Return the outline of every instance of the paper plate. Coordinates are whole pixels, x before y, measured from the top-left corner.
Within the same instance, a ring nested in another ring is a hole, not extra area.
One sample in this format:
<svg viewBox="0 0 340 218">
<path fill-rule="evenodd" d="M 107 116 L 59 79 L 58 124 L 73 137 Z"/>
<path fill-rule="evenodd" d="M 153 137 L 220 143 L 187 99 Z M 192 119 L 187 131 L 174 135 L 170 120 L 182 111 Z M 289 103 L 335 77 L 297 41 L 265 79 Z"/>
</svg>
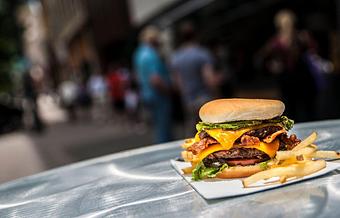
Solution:
<svg viewBox="0 0 340 218">
<path fill-rule="evenodd" d="M 198 181 L 194 181 L 191 179 L 191 175 L 184 175 L 181 169 L 191 166 L 190 163 L 171 160 L 171 164 L 175 169 L 198 193 L 206 199 L 213 199 L 229 197 L 239 196 L 258 192 L 281 187 L 294 183 L 300 182 L 306 180 L 321 176 L 330 172 L 337 169 L 340 169 L 340 163 L 331 162 L 327 162 L 326 168 L 319 171 L 310 175 L 297 179 L 288 180 L 287 182 L 282 184 L 279 183 L 269 184 L 279 179 L 277 178 L 273 178 L 269 180 L 257 182 L 253 187 L 245 188 L 243 187 L 241 179 L 209 179 Z"/>
</svg>

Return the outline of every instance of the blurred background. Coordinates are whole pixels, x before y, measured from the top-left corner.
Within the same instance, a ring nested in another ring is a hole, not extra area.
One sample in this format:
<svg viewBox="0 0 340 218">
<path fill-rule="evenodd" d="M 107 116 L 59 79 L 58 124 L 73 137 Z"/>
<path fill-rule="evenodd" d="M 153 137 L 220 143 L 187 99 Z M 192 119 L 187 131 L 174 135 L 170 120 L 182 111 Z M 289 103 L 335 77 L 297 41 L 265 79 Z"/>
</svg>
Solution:
<svg viewBox="0 0 340 218">
<path fill-rule="evenodd" d="M 198 119 L 197 111 L 204 102 L 216 98 L 242 97 L 251 98 L 271 98 L 284 100 L 286 106 L 286 115 L 298 122 L 331 119 L 340 118 L 340 23 L 340 0 L 258 0 L 254 1 L 244 0 L 114 0 L 0 0 L 0 183 L 67 164 L 120 151 L 193 136 Z"/>
</svg>

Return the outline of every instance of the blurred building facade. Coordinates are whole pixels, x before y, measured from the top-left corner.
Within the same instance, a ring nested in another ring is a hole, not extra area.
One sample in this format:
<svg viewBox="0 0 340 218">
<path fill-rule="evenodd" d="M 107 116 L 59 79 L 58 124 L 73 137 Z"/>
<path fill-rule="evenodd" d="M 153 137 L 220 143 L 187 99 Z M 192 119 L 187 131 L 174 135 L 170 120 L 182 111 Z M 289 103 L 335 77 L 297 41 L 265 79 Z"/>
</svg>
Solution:
<svg viewBox="0 0 340 218">
<path fill-rule="evenodd" d="M 41 0 L 43 6 L 45 17 L 49 44 L 50 54 L 54 59 L 55 63 L 53 67 L 55 84 L 66 78 L 71 71 L 80 71 L 85 65 L 89 65 L 93 70 L 102 71 L 106 63 L 113 56 L 120 51 L 122 45 L 128 36 L 130 29 L 130 24 L 127 3 L 123 0 L 110 1 L 110 0 L 93 1 L 89 0 Z"/>
</svg>

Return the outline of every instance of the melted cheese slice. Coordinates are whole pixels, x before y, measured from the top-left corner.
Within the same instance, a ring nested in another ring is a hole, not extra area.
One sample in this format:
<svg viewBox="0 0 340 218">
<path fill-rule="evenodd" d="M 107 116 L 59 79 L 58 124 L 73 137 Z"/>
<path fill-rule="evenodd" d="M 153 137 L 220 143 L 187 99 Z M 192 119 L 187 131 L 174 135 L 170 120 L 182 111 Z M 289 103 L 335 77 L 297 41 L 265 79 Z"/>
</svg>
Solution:
<svg viewBox="0 0 340 218">
<path fill-rule="evenodd" d="M 256 128 L 252 127 L 248 128 L 244 128 L 237 130 L 233 131 L 229 130 L 227 131 L 221 129 L 217 129 L 205 130 L 210 136 L 217 140 L 220 144 L 211 145 L 200 153 L 198 156 L 199 161 L 201 161 L 208 155 L 217 151 L 224 150 L 228 150 L 232 148 L 236 140 L 242 136 L 245 133 L 253 129 L 256 129 L 271 125 L 272 126 L 274 125 L 272 124 L 266 124 L 262 125 L 256 126 Z M 272 158 L 274 157 L 279 147 L 279 140 L 275 140 L 270 143 L 261 142 L 258 144 L 250 146 L 243 146 L 241 147 L 248 148 L 255 148 L 261 151 L 262 151 Z M 195 137 L 195 142 L 199 141 L 199 132 L 198 132 Z"/>
<path fill-rule="evenodd" d="M 197 132 L 194 138 L 194 142 L 199 142 L 200 140 L 199 133 L 202 131 L 198 131 L 200 132 Z"/>
<path fill-rule="evenodd" d="M 274 140 L 274 141 L 270 143 L 260 142 L 259 144 L 252 146 L 243 146 L 241 147 L 248 148 L 256 148 L 256 149 L 261 151 L 265 153 L 271 158 L 273 158 L 276 154 L 276 153 L 279 148 L 279 140 Z"/>
<path fill-rule="evenodd" d="M 235 141 L 239 138 L 245 133 L 251 130 L 251 128 L 244 128 L 242 129 L 233 131 L 227 130 L 229 131 L 225 131 L 221 129 L 220 129 L 205 130 L 210 136 L 218 141 L 224 149 L 224 150 L 228 150 L 232 148 Z"/>
</svg>

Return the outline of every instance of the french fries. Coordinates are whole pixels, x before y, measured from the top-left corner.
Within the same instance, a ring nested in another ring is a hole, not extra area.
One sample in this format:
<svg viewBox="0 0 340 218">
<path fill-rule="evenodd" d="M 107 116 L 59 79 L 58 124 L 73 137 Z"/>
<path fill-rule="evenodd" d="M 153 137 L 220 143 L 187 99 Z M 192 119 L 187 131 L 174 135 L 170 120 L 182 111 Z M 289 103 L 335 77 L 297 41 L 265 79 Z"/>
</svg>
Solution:
<svg viewBox="0 0 340 218">
<path fill-rule="evenodd" d="M 183 152 L 182 150 L 181 155 L 184 160 L 184 161 L 188 162 L 192 161 L 193 157 L 193 156 L 192 152 L 184 151 Z"/>
<path fill-rule="evenodd" d="M 316 148 L 314 147 L 308 146 L 299 150 L 283 151 L 277 151 L 276 155 L 276 159 L 279 160 L 284 160 L 293 158 L 297 156 L 303 155 L 304 157 L 308 157 L 313 156 L 313 155 L 316 150 Z"/>
<path fill-rule="evenodd" d="M 292 164 L 288 166 L 274 168 L 257 173 L 249 177 L 248 177 L 242 181 L 244 187 L 250 187 L 250 185 L 255 183 L 259 181 L 269 179 L 273 177 L 278 177 L 283 178 L 278 181 L 283 182 L 284 182 L 289 178 L 306 176 L 318 171 L 326 167 L 326 163 L 324 160 L 320 160 L 314 161 L 310 160 L 302 163 Z"/>
<path fill-rule="evenodd" d="M 310 144 L 309 147 L 312 147 L 316 149 L 318 148 L 317 145 L 313 144 Z"/>
<path fill-rule="evenodd" d="M 279 162 L 276 166 L 273 166 L 273 168 L 278 167 L 290 166 L 288 165 L 304 162 L 299 160 L 295 157 L 292 157 L 294 158 L 284 160 Z"/>
<path fill-rule="evenodd" d="M 193 138 L 188 138 L 190 139 L 186 139 L 182 145 L 181 145 L 183 149 L 187 149 L 189 147 L 194 143 L 195 139 Z"/>
<path fill-rule="evenodd" d="M 322 150 L 314 152 L 313 156 L 311 157 L 316 158 L 331 159 L 333 159 L 340 158 L 340 152 L 332 151 L 325 151 Z"/>
<path fill-rule="evenodd" d="M 193 169 L 195 168 L 193 167 L 185 167 L 187 168 L 183 168 L 182 170 L 184 174 L 191 174 Z"/>
<path fill-rule="evenodd" d="M 317 135 L 316 132 L 313 132 L 312 134 L 302 141 L 295 147 L 291 150 L 294 151 L 296 151 L 301 149 L 313 143 L 315 143 L 313 142 L 317 139 Z"/>
<path fill-rule="evenodd" d="M 281 176 L 279 180 L 280 183 L 282 184 L 286 182 L 287 180 L 287 176 Z"/>
<path fill-rule="evenodd" d="M 274 159 L 268 163 L 269 169 L 255 174 L 247 178 L 242 181 L 244 187 L 249 187 L 253 184 L 257 182 L 262 180 L 266 180 L 274 177 L 278 177 L 278 179 L 275 183 L 285 183 L 288 179 L 297 178 L 309 175 L 318 171 L 326 167 L 326 160 L 314 160 L 317 159 L 333 159 L 340 158 L 340 152 L 334 151 L 319 151 L 317 146 L 313 144 L 317 138 L 317 135 L 314 131 L 312 134 L 302 141 L 295 147 L 291 150 L 287 151 L 277 151 L 276 155 Z"/>
</svg>

